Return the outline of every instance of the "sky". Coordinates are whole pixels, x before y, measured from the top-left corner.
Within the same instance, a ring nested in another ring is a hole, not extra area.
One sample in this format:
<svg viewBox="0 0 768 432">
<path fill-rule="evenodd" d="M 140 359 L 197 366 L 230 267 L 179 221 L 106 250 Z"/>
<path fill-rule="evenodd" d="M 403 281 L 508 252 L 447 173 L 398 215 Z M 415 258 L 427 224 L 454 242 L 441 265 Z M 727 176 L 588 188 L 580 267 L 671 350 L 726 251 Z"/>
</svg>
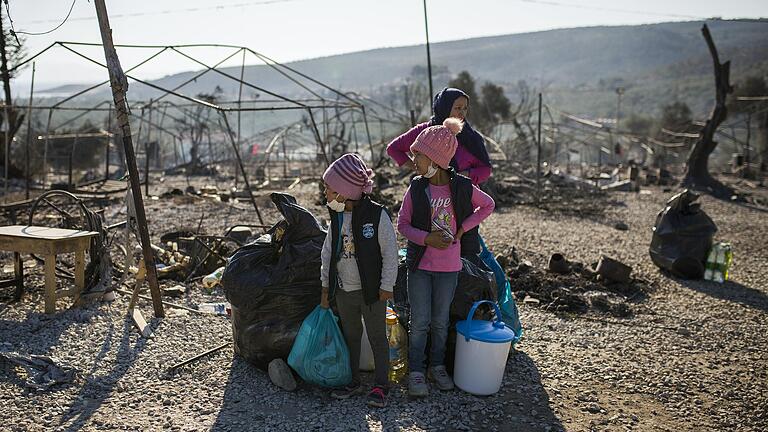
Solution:
<svg viewBox="0 0 768 432">
<path fill-rule="evenodd" d="M 106 2 L 116 44 L 159 45 L 206 43 L 245 46 L 283 62 L 384 47 L 423 44 L 425 39 L 423 6 L 421 0 L 114 0 Z M 768 17 L 768 0 L 643 0 L 427 0 L 430 43 L 476 37 L 600 25 L 629 25 L 673 21 L 691 21 L 710 17 L 733 18 Z M 93 0 L 75 0 L 69 18 L 64 22 L 73 0 L 9 0 L 9 9 L 15 30 L 37 33 L 50 31 L 62 23 L 58 29 L 43 35 L 25 35 L 28 52 L 34 54 L 57 41 L 101 42 Z M 35 88 L 42 89 L 66 83 L 89 83 L 107 78 L 107 72 L 62 48 L 55 48 L 37 59 Z M 163 55 L 156 60 L 135 70 L 135 74 L 142 78 L 155 78 L 200 67 L 177 55 Z M 123 68 L 127 69 L 152 53 L 141 49 L 118 49 Z M 205 62 L 213 63 L 232 53 L 231 49 L 201 49 L 193 52 Z M 80 49 L 83 53 L 103 62 L 103 52 L 100 47 Z M 21 86 L 29 85 L 32 68 L 27 68 L 14 84 Z M 242 58 L 235 58 L 223 65 L 239 65 Z M 257 64 L 256 59 L 247 59 L 247 63 Z"/>
</svg>

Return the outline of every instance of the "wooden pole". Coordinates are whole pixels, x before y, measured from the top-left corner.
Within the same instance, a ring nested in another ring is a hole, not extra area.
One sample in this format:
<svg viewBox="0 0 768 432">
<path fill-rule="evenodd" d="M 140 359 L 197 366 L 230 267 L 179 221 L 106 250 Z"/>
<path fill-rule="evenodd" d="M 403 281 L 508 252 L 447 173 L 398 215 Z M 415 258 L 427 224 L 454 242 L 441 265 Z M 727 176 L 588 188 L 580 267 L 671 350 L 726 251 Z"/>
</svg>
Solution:
<svg viewBox="0 0 768 432">
<path fill-rule="evenodd" d="M 543 94 L 539 93 L 538 98 L 538 115 L 537 138 L 537 151 L 536 174 L 536 203 L 538 204 L 540 200 L 540 193 L 541 161 L 541 154 L 542 150 L 541 145 L 541 132 L 542 110 L 542 95 Z"/>
<path fill-rule="evenodd" d="M 114 47 L 108 17 L 105 0 L 94 0 L 106 59 L 117 117 L 118 124 L 122 133 L 130 184 L 134 201 L 137 222 L 147 274 L 153 305 L 155 317 L 164 318 L 164 310 L 157 278 L 155 262 L 151 246 L 145 211 L 140 187 L 139 176 L 131 134 L 126 97 L 126 93 L 128 85 L 126 77 L 122 69 Z"/>
<path fill-rule="evenodd" d="M 32 63 L 32 73 L 27 116 L 27 140 L 25 152 L 25 199 L 30 199 L 30 150 L 32 135 L 31 122 L 34 90 L 35 72 L 36 71 L 35 62 Z"/>
</svg>

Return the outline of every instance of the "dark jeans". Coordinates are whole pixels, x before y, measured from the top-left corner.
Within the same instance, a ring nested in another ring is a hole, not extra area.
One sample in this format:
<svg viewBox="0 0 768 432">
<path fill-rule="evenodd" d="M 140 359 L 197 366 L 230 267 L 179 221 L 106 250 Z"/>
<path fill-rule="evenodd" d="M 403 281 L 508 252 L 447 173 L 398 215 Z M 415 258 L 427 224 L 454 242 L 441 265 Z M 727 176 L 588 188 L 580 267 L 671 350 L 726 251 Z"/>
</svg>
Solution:
<svg viewBox="0 0 768 432">
<path fill-rule="evenodd" d="M 342 289 L 337 289 L 335 297 L 344 337 L 350 353 L 350 363 L 354 383 L 360 383 L 359 370 L 361 343 L 363 328 L 361 320 L 361 315 L 364 320 L 367 334 L 373 352 L 375 368 L 375 385 L 388 386 L 389 358 L 389 347 L 386 332 L 386 302 L 378 301 L 371 305 L 366 305 L 363 296 L 362 290 L 347 292 Z"/>
<path fill-rule="evenodd" d="M 430 352 L 430 366 L 437 366 L 444 365 L 444 361 L 449 327 L 449 314 L 457 283 L 458 272 L 435 272 L 420 270 L 408 271 L 408 298 L 410 305 L 410 329 L 409 372 L 425 372 L 425 354 L 428 334 L 430 330 L 431 341 Z"/>
</svg>

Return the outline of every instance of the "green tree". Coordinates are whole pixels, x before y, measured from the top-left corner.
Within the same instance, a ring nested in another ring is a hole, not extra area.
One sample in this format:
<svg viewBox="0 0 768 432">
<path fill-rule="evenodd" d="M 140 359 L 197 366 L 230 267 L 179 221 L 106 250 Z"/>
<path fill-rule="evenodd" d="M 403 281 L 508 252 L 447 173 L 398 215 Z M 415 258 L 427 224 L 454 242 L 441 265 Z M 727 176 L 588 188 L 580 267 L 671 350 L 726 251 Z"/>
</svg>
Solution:
<svg viewBox="0 0 768 432">
<path fill-rule="evenodd" d="M 456 77 L 449 81 L 448 86 L 459 89 L 463 91 L 469 96 L 471 105 L 477 104 L 479 102 L 476 91 L 476 84 L 474 79 L 469 72 L 465 70 L 460 72 Z"/>
<path fill-rule="evenodd" d="M 479 113 L 478 117 L 482 119 L 481 124 L 486 127 L 495 125 L 501 121 L 509 119 L 511 112 L 511 101 L 505 96 L 503 88 L 490 82 L 485 82 L 481 88 L 482 99 L 480 102 Z"/>
</svg>

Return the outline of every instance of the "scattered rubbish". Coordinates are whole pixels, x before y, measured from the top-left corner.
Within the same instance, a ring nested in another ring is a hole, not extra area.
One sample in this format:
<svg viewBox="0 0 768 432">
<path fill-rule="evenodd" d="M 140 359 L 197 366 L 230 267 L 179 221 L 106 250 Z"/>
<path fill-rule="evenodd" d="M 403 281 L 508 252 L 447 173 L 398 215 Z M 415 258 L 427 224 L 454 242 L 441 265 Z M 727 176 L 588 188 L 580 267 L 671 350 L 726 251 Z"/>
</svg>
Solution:
<svg viewBox="0 0 768 432">
<path fill-rule="evenodd" d="M 205 288 L 210 291 L 216 286 L 219 285 L 225 269 L 225 267 L 220 267 L 212 273 L 206 276 L 202 279 L 202 283 Z"/>
<path fill-rule="evenodd" d="M 166 372 L 168 373 L 172 372 L 178 368 L 184 366 L 209 355 L 219 351 L 229 346 L 232 342 L 226 342 L 212 349 L 206 351 L 202 353 L 188 359 L 182 361 L 169 367 Z"/>
<path fill-rule="evenodd" d="M 389 348 L 389 381 L 393 383 L 400 382 L 406 375 L 408 370 L 407 365 L 408 340 L 406 331 L 398 321 L 398 318 L 394 311 L 388 311 L 386 318 L 387 330 L 387 336 Z"/>
<path fill-rule="evenodd" d="M 225 315 L 230 316 L 232 311 L 229 303 L 221 302 L 215 303 L 203 303 L 198 306 L 198 310 L 203 312 L 215 314 L 220 315 Z"/>
<path fill-rule="evenodd" d="M 74 368 L 61 364 L 54 358 L 42 355 L 24 355 L 14 352 L 0 351 L 0 363 L 2 363 L 7 371 L 13 371 L 18 367 L 24 368 L 26 372 L 24 377 L 20 376 L 18 377 L 25 379 L 25 386 L 39 390 L 46 390 L 55 385 L 68 383 L 72 383 L 76 377 L 76 371 Z"/>
<path fill-rule="evenodd" d="M 163 294 L 167 296 L 174 297 L 180 297 L 184 296 L 186 292 L 186 288 L 182 285 L 175 285 L 172 287 L 163 288 Z"/>
<path fill-rule="evenodd" d="M 626 231 L 630 228 L 629 227 L 626 223 L 622 222 L 618 222 L 614 224 L 614 228 L 621 231 Z"/>
<path fill-rule="evenodd" d="M 318 305 L 304 320 L 296 338 L 287 360 L 288 364 L 307 382 L 325 387 L 338 387 L 349 383 L 353 377 L 349 361 L 349 352 L 340 329 L 337 323 L 338 319 L 329 308 L 324 308 Z"/>
<path fill-rule="evenodd" d="M 631 303 L 642 301 L 652 289 L 646 281 L 630 277 L 622 283 L 596 273 L 597 263 L 588 266 L 579 262 L 569 261 L 570 271 L 564 274 L 551 272 L 545 269 L 539 269 L 522 262 L 518 263 L 508 252 L 506 259 L 510 283 L 515 296 L 527 306 L 536 307 L 555 312 L 585 313 L 594 310 L 623 318 L 632 314 Z M 603 268 L 605 272 L 610 266 L 609 261 L 604 260 Z M 621 271 L 616 275 L 621 279 Z"/>
<path fill-rule="evenodd" d="M 603 255 L 598 262 L 595 271 L 600 276 L 614 282 L 625 283 L 629 281 L 632 268 L 614 259 Z"/>
<path fill-rule="evenodd" d="M 320 303 L 321 286 L 320 281 L 321 250 L 325 234 L 315 217 L 308 211 L 297 204 L 295 198 L 285 194 L 273 193 L 271 199 L 284 218 L 269 230 L 270 235 L 238 249 L 229 260 L 221 281 L 227 300 L 232 304 L 232 321 L 235 351 L 248 361 L 262 368 L 267 368 L 269 362 L 276 358 L 287 358 L 297 333 L 307 315 Z"/>
<path fill-rule="evenodd" d="M 700 204 L 697 200 L 699 195 L 686 189 L 668 200 L 665 208 L 660 211 L 657 217 L 650 246 L 650 256 L 655 265 L 670 272 L 675 276 L 687 279 L 700 279 L 704 276 L 706 259 L 711 248 L 714 235 L 717 231 L 717 227 L 710 217 L 700 208 Z"/>
<path fill-rule="evenodd" d="M 552 272 L 562 274 L 568 273 L 570 270 L 570 268 L 567 261 L 563 255 L 559 253 L 554 253 L 556 254 L 552 254 L 548 262 L 548 269 Z"/>
<path fill-rule="evenodd" d="M 455 363 L 454 378 L 456 386 L 469 393 L 477 395 L 490 395 L 499 391 L 506 367 L 509 352 L 515 333 L 500 320 L 501 312 L 493 301 L 477 301 L 472 307 L 464 320 L 456 324 L 458 334 L 455 355 Z M 473 320 L 474 313 L 479 305 L 484 303 L 490 304 L 495 310 L 497 319 L 493 321 Z"/>
<path fill-rule="evenodd" d="M 252 230 L 248 227 L 242 226 L 235 226 L 230 229 L 226 236 L 234 240 L 239 244 L 245 244 L 247 241 L 253 234 Z"/>
<path fill-rule="evenodd" d="M 268 368 L 268 376 L 273 384 L 287 391 L 294 391 L 298 386 L 289 366 L 282 358 L 276 358 L 269 363 Z"/>
<path fill-rule="evenodd" d="M 601 189 L 607 191 L 630 192 L 636 191 L 636 187 L 634 183 L 630 180 L 621 180 L 601 187 Z"/>
<path fill-rule="evenodd" d="M 733 257 L 732 249 L 730 243 L 716 242 L 712 247 L 708 255 L 704 277 L 705 280 L 723 283 L 728 280 L 729 270 Z"/>
</svg>

